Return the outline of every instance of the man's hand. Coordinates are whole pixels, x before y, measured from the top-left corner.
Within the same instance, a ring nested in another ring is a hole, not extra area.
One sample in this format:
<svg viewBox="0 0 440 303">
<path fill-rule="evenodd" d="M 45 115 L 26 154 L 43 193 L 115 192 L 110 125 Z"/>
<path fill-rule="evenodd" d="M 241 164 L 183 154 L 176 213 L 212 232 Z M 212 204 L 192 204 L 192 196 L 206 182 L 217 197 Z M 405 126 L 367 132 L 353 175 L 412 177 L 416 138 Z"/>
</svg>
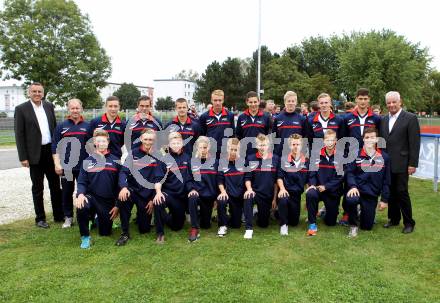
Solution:
<svg viewBox="0 0 440 303">
<path fill-rule="evenodd" d="M 317 188 L 319 192 L 324 192 L 326 189 L 324 185 L 320 185 L 318 186 L 317 187 Z"/>
<path fill-rule="evenodd" d="M 280 191 L 278 193 L 278 198 L 285 198 L 289 197 L 289 194 L 287 190 L 285 189 L 280 189 Z"/>
<path fill-rule="evenodd" d="M 244 199 L 247 199 L 255 197 L 255 192 L 251 189 L 249 190 L 247 190 L 244 194 Z"/>
<path fill-rule="evenodd" d="M 82 209 L 84 205 L 85 202 L 89 202 L 88 201 L 85 195 L 83 194 L 79 194 L 77 198 L 74 202 L 74 206 L 79 209 Z"/>
<path fill-rule="evenodd" d="M 348 197 L 360 196 L 360 194 L 357 188 L 352 188 L 348 191 L 347 196 Z"/>
<path fill-rule="evenodd" d="M 165 197 L 162 192 L 157 192 L 153 200 L 153 204 L 155 205 L 159 205 L 163 203 L 165 201 Z"/>
<path fill-rule="evenodd" d="M 153 213 L 154 205 L 152 200 L 150 201 L 149 201 L 145 208 L 146 208 L 147 214 L 151 215 Z"/>
<path fill-rule="evenodd" d="M 380 201 L 378 205 L 378 210 L 381 211 L 382 211 L 388 207 L 388 203 L 381 201 Z"/>
<path fill-rule="evenodd" d="M 129 192 L 128 188 L 124 187 L 125 188 L 122 188 L 118 196 L 119 200 L 124 202 L 128 199 L 130 195 L 130 190 Z"/>
<path fill-rule="evenodd" d="M 408 169 L 408 175 L 411 175 L 415 173 L 416 171 L 416 167 L 409 166 Z"/>
<path fill-rule="evenodd" d="M 55 166 L 55 170 L 56 174 L 61 176 L 63 173 L 63 169 L 61 165 L 56 164 Z"/>
<path fill-rule="evenodd" d="M 275 210 L 277 206 L 276 199 L 273 199 L 272 202 L 272 210 Z"/>
<path fill-rule="evenodd" d="M 29 161 L 27 160 L 22 161 L 20 162 L 23 167 L 29 168 Z"/>
<path fill-rule="evenodd" d="M 110 220 L 113 220 L 118 217 L 119 213 L 119 208 L 115 206 L 110 210 L 109 214 L 111 215 Z"/>
</svg>

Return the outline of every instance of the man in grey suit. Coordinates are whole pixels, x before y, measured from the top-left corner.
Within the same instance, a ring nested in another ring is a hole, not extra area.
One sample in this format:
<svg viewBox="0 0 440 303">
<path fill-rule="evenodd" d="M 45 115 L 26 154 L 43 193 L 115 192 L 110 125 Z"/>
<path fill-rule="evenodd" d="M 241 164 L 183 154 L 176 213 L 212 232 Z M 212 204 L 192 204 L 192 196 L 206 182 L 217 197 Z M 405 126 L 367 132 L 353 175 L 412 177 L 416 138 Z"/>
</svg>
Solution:
<svg viewBox="0 0 440 303">
<path fill-rule="evenodd" d="M 391 91 L 385 95 L 387 109 L 389 113 L 383 117 L 381 121 L 380 134 L 386 141 L 386 150 L 390 158 L 391 170 L 391 181 L 390 196 L 388 204 L 388 217 L 389 221 L 383 226 L 387 228 L 398 225 L 402 217 L 404 226 L 402 233 L 410 233 L 414 231 L 415 222 L 412 216 L 412 211 L 411 202 L 408 191 L 408 183 L 409 175 L 415 173 L 418 164 L 420 145 L 420 129 L 417 116 L 402 109 L 402 103 L 399 92 Z M 380 208 L 385 208 L 387 204 L 380 202 Z"/>
<path fill-rule="evenodd" d="M 19 158 L 22 166 L 29 168 L 32 185 L 32 193 L 36 218 L 36 226 L 42 228 L 48 228 L 49 226 L 46 221 L 43 199 L 44 183 L 44 176 L 46 176 L 49 184 L 54 220 L 57 222 L 63 222 L 63 214 L 61 200 L 60 180 L 58 175 L 56 174 L 51 150 L 51 144 L 53 132 L 56 125 L 56 120 L 54 110 L 52 103 L 44 101 L 44 89 L 41 83 L 34 83 L 29 86 L 28 92 L 30 100 L 16 107 L 14 117 L 14 123 L 16 142 Z"/>
</svg>

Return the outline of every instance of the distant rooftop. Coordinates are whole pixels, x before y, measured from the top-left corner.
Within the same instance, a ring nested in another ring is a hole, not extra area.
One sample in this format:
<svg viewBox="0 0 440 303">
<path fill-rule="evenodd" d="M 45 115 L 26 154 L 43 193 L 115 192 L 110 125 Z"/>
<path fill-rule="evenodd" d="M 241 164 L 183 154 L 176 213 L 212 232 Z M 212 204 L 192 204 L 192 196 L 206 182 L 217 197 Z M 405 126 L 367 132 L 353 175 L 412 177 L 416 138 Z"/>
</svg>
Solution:
<svg viewBox="0 0 440 303">
<path fill-rule="evenodd" d="M 155 79 L 152 81 L 183 81 L 195 83 L 196 82 L 191 80 L 185 79 Z"/>
</svg>

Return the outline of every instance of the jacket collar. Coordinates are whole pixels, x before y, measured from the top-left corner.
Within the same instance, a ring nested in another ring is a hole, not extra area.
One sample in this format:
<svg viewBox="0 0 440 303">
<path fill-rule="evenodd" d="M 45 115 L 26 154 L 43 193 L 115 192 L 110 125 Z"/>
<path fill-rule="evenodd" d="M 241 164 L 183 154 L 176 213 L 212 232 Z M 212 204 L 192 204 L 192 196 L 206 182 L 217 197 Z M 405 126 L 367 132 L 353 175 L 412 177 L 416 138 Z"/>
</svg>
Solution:
<svg viewBox="0 0 440 303">
<path fill-rule="evenodd" d="M 262 159 L 263 158 L 259 151 L 257 151 L 256 156 L 258 159 Z M 274 156 L 273 155 L 272 153 L 269 153 L 267 158 L 270 159 Z"/>
<path fill-rule="evenodd" d="M 76 123 L 74 121 L 71 117 L 71 115 L 69 115 L 65 118 L 73 122 L 76 124 L 78 124 L 85 121 L 84 120 L 84 119 L 82 115 L 81 115 L 79 120 L 78 123 Z"/>
<path fill-rule="evenodd" d="M 256 115 L 257 116 L 263 116 L 263 111 L 260 109 L 259 109 Z M 249 109 L 246 109 L 244 112 L 245 115 L 250 116 L 251 116 Z"/>
<path fill-rule="evenodd" d="M 223 107 L 222 106 L 221 114 L 222 116 L 226 116 L 227 114 L 227 112 L 225 108 Z M 209 111 L 209 116 L 216 116 L 216 114 L 214 112 L 212 107 Z"/>
<path fill-rule="evenodd" d="M 370 117 L 374 115 L 374 114 L 371 109 L 372 108 L 368 108 L 367 115 L 367 117 Z M 352 112 L 354 116 L 355 115 L 357 117 L 359 117 L 359 114 L 357 110 L 353 110 Z"/>
<path fill-rule="evenodd" d="M 186 124 L 191 124 L 192 121 L 191 120 L 189 116 L 188 115 L 185 123 Z M 174 123 L 178 123 L 180 122 L 178 116 L 175 116 L 175 118 L 173 120 Z"/>
<path fill-rule="evenodd" d="M 109 121 L 107 116 L 106 113 L 104 113 L 101 118 L 101 121 L 107 123 L 111 122 Z M 119 115 L 117 115 L 115 119 L 116 124 L 117 123 L 121 123 L 121 121 Z"/>
<path fill-rule="evenodd" d="M 321 116 L 321 112 L 319 111 L 318 111 L 313 118 L 313 122 L 319 122 L 319 117 Z M 330 112 L 330 114 L 328 120 L 330 120 L 334 118 L 335 116 L 333 112 Z"/>
</svg>

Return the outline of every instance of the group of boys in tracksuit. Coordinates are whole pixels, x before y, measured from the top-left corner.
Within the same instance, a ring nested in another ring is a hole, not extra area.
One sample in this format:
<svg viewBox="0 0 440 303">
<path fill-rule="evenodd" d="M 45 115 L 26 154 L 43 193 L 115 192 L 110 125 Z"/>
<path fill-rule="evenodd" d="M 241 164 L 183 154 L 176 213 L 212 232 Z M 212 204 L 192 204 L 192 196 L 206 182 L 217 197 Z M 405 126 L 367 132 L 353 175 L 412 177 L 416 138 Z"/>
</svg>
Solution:
<svg viewBox="0 0 440 303">
<path fill-rule="evenodd" d="M 79 174 L 77 196 L 83 195 L 89 206 L 78 209 L 78 220 L 82 237 L 90 236 L 87 223 L 93 213 L 97 214 L 99 234 L 106 235 L 111 231 L 109 223 L 119 212 L 121 219 L 122 235 L 115 244 L 124 246 L 130 238 L 129 223 L 133 205 L 137 207 L 136 221 L 140 233 L 150 232 L 151 218 L 154 212 L 157 241 L 163 244 L 165 224 L 173 230 L 182 230 L 185 220 L 185 212 L 189 213 L 191 224 L 189 240 L 194 241 L 200 237 L 200 228 L 210 228 L 212 212 L 216 205 L 219 225 L 218 236 L 226 236 L 228 226 L 234 228 L 240 227 L 243 213 L 246 231 L 244 237 L 250 239 L 253 233 L 253 206 L 257 205 L 257 226 L 268 227 L 271 210 L 277 208 L 281 235 L 288 235 L 287 225 L 296 226 L 299 221 L 301 196 L 305 189 L 309 226 L 307 235 L 317 235 L 316 217 L 319 201 L 324 201 L 326 212 L 323 222 L 329 225 L 335 225 L 339 209 L 339 198 L 353 188 L 358 190 L 358 195 L 351 195 L 346 204 L 350 225 L 354 226 L 358 224 L 357 204 L 361 205 L 360 228 L 371 229 L 372 205 L 376 206 L 379 194 L 386 202 L 389 171 L 387 155 L 379 150 L 376 156 L 368 155 L 362 148 L 356 161 L 341 169 L 347 173 L 345 178 L 335 159 L 335 146 L 338 139 L 348 134 L 363 143 L 361 134 L 369 127 L 378 125 L 377 117 L 368 112 L 366 118 L 353 113 L 349 116 L 341 117 L 330 112 L 326 120 L 320 112 L 308 117 L 293 112 L 283 111 L 272 121 L 267 114 L 260 110 L 253 114 L 248 110 L 239 116 L 235 127 L 232 113 L 223 108 L 217 115 L 212 109 L 202 115 L 197 123 L 190 118 L 183 124 L 176 118 L 167 125 L 175 127 L 170 134 L 180 133 L 169 140 L 168 153 L 161 155 L 151 144 L 142 140 L 156 141 L 154 131 L 160 130 L 161 125 L 150 120 L 135 119 L 131 124 L 133 141 L 140 139 L 139 143 L 133 146 L 123 165 L 119 163 L 126 124 L 118 118 L 110 123 L 105 115 L 93 120 L 87 128 L 88 137 L 95 128 L 105 131 L 108 136 L 108 152 L 93 154 L 89 157 L 81 156 L 87 164 L 82 165 Z M 312 140 L 323 137 L 325 146 L 311 164 L 307 153 L 292 150 L 292 141 Z M 240 144 L 236 138 L 255 138 L 255 145 L 247 147 L 244 159 L 239 159 Z M 172 147 L 171 141 L 189 138 L 194 134 L 201 135 L 195 143 L 194 136 L 189 144 L 176 149 Z M 271 141 L 268 136 L 271 129 L 282 143 L 275 146 L 274 154 L 270 152 Z M 217 139 L 217 153 L 209 154 L 211 143 L 208 138 Z M 232 129 L 232 138 L 225 139 L 224 131 L 228 128 Z M 362 169 L 368 165 L 376 169 L 366 174 Z M 220 155 L 222 144 L 227 143 L 226 154 Z M 106 159 L 103 163 L 95 158 Z M 329 136 L 331 144 L 325 143 Z M 347 185 L 344 193 L 344 178 Z M 197 157 L 191 159 L 193 152 Z"/>
</svg>

